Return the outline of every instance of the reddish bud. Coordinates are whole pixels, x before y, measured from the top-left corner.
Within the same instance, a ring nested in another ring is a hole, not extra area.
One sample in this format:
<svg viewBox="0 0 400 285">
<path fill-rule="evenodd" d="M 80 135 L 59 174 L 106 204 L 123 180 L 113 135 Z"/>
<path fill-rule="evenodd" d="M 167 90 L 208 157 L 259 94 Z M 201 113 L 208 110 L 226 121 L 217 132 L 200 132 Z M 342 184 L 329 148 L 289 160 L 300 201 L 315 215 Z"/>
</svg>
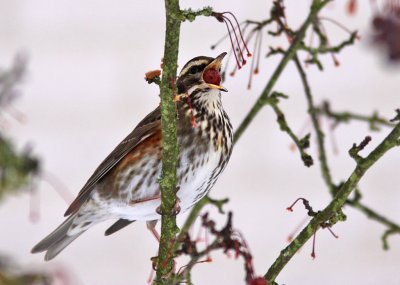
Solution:
<svg viewBox="0 0 400 285">
<path fill-rule="evenodd" d="M 222 14 L 218 13 L 214 13 L 215 18 L 220 22 L 224 23 L 222 22 L 224 22 L 224 18 Z"/>
<path fill-rule="evenodd" d="M 334 63 L 335 67 L 339 67 L 340 65 L 340 61 L 338 60 L 336 59 L 338 58 L 334 58 Z"/>
<path fill-rule="evenodd" d="M 357 1 L 355 0 L 350 0 L 347 3 L 347 5 L 346 9 L 348 14 L 350 15 L 354 15 L 357 11 L 358 6 L 357 5 Z"/>
<path fill-rule="evenodd" d="M 316 230 L 313 235 L 312 248 L 311 256 L 313 260 L 314 259 L 316 258 L 315 247 L 316 249 Z"/>
</svg>

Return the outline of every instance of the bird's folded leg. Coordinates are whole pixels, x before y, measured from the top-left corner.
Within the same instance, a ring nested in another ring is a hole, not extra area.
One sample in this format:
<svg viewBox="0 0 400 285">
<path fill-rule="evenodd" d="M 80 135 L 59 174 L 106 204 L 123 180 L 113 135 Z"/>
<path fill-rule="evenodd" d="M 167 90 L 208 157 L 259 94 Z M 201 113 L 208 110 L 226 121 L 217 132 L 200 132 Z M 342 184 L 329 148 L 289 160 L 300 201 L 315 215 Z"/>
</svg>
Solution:
<svg viewBox="0 0 400 285">
<path fill-rule="evenodd" d="M 129 205 L 133 205 L 135 204 L 142 203 L 155 200 L 160 199 L 161 197 L 160 195 L 156 195 L 156 196 L 148 198 L 138 199 L 129 201 Z"/>
<path fill-rule="evenodd" d="M 156 223 L 157 225 L 158 220 L 153 220 L 151 221 L 147 221 L 146 224 L 148 229 L 157 240 L 159 243 L 160 241 L 160 236 L 156 229 L 155 230 Z"/>
</svg>

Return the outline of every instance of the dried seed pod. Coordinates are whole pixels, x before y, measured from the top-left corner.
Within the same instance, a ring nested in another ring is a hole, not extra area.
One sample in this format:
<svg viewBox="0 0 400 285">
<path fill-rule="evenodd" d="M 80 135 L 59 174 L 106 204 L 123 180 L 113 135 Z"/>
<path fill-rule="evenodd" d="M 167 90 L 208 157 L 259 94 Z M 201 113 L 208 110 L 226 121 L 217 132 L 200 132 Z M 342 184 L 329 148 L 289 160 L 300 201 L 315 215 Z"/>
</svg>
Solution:
<svg viewBox="0 0 400 285">
<path fill-rule="evenodd" d="M 150 81 L 154 79 L 155 77 L 159 77 L 161 74 L 161 70 L 152 70 L 145 73 L 145 79 L 146 81 Z"/>
</svg>

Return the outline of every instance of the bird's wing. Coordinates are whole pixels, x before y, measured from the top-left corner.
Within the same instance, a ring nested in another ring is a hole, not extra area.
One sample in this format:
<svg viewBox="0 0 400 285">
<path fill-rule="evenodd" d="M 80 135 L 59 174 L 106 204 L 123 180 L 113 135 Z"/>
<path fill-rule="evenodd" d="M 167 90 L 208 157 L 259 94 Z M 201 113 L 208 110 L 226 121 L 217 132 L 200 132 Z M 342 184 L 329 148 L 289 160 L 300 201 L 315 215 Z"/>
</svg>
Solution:
<svg viewBox="0 0 400 285">
<path fill-rule="evenodd" d="M 68 208 L 64 215 L 67 216 L 77 211 L 84 202 L 89 198 L 94 187 L 99 180 L 105 175 L 122 159 L 133 149 L 146 139 L 156 133 L 156 131 L 160 129 L 160 109 L 158 106 L 154 111 L 147 115 L 125 139 L 109 154 L 93 173 L 79 193 L 77 197 Z"/>
</svg>

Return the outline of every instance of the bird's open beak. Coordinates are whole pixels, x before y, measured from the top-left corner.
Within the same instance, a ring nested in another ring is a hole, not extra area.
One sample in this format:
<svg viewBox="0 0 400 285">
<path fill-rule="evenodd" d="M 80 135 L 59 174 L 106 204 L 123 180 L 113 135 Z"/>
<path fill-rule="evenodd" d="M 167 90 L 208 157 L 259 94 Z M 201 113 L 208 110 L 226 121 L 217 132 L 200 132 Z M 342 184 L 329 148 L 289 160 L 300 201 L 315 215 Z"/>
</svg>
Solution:
<svg viewBox="0 0 400 285">
<path fill-rule="evenodd" d="M 218 72 L 218 75 L 220 79 L 221 77 L 220 70 L 222 63 L 223 58 L 225 57 L 227 53 L 225 51 L 218 56 L 207 66 L 205 68 L 203 72 L 203 78 L 204 80 L 204 75 L 207 71 L 208 70 L 213 69 Z M 218 84 L 215 84 L 206 82 L 211 88 L 220 90 L 225 92 L 229 91 L 226 88 Z"/>
</svg>

